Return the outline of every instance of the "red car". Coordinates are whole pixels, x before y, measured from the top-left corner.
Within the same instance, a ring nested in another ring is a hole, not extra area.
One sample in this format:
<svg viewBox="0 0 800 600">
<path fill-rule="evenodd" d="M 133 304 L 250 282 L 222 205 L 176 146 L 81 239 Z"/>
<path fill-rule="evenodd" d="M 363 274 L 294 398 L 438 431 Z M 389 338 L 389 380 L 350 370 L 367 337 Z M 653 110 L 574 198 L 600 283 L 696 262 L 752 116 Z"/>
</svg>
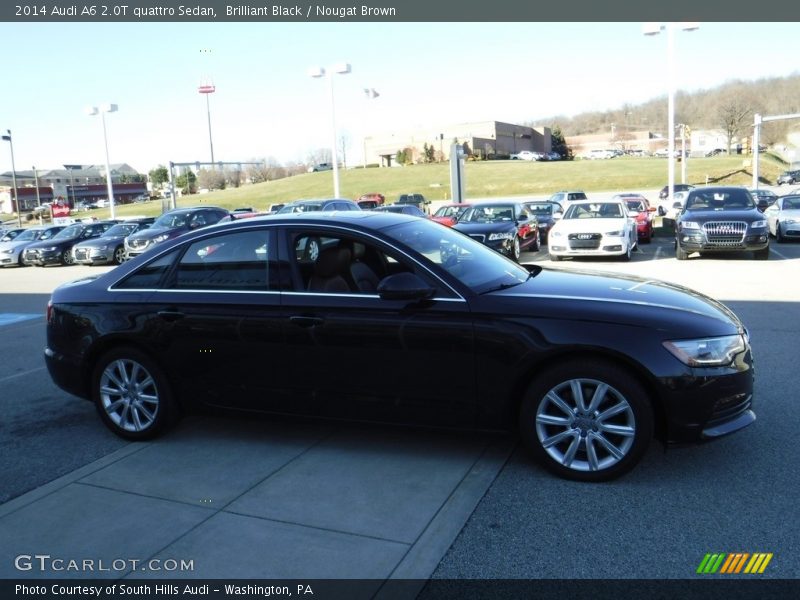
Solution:
<svg viewBox="0 0 800 600">
<path fill-rule="evenodd" d="M 453 203 L 441 207 L 436 211 L 432 217 L 432 220 L 449 227 L 452 227 L 457 221 L 458 216 L 472 205 L 465 203 Z"/>
<path fill-rule="evenodd" d="M 370 210 L 383 205 L 385 201 L 385 195 L 378 193 L 368 193 L 360 196 L 356 202 L 362 210 Z"/>
<path fill-rule="evenodd" d="M 622 193 L 614 196 L 615 199 L 619 199 L 624 201 L 629 211 L 638 213 L 636 220 L 638 241 L 644 243 L 650 243 L 653 236 L 653 214 L 656 210 L 655 206 L 650 206 L 649 202 L 644 196 L 634 193 Z"/>
</svg>

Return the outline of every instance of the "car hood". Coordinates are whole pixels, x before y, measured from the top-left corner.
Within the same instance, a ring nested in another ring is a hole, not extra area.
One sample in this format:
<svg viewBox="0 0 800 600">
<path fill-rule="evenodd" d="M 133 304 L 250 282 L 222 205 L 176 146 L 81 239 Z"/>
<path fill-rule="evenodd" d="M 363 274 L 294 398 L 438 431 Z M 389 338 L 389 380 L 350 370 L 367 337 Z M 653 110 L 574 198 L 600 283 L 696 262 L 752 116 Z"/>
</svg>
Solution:
<svg viewBox="0 0 800 600">
<path fill-rule="evenodd" d="M 28 247 L 29 249 L 33 249 L 49 247 L 56 246 L 68 245 L 72 245 L 76 243 L 79 239 L 77 236 L 72 238 L 66 238 L 56 239 L 52 238 L 48 240 L 42 241 L 38 241 L 31 243 Z"/>
<path fill-rule="evenodd" d="M 118 242 L 128 236 L 120 235 L 116 236 L 106 237 L 104 236 L 90 239 L 82 242 L 76 245 L 80 247 L 97 247 Z"/>
<path fill-rule="evenodd" d="M 728 221 L 741 220 L 748 221 L 765 219 L 764 214 L 759 211 L 755 208 L 750 209 L 736 210 L 721 210 L 717 211 L 711 210 L 687 210 L 681 213 L 680 218 L 683 221 L 699 221 L 703 222 L 712 221 Z"/>
<path fill-rule="evenodd" d="M 498 222 L 477 223 L 467 222 L 457 222 L 453 228 L 466 234 L 477 233 L 493 233 L 515 231 L 517 226 L 513 221 L 500 221 Z"/>
<path fill-rule="evenodd" d="M 578 232 L 595 232 L 600 233 L 622 228 L 627 224 L 627 218 L 591 218 L 589 219 L 576 219 L 560 220 L 554 225 L 554 229 L 566 234 Z"/>
<path fill-rule="evenodd" d="M 167 234 L 170 235 L 176 232 L 188 231 L 188 228 L 184 227 L 175 228 L 157 227 L 151 227 L 145 230 L 131 234 L 127 239 L 151 239 L 163 234 Z"/>
<path fill-rule="evenodd" d="M 587 319 L 634 325 L 669 332 L 680 332 L 681 338 L 693 335 L 716 336 L 744 333 L 744 327 L 734 313 L 722 303 L 691 289 L 667 282 L 626 275 L 588 271 L 562 270 L 544 268 L 522 284 L 491 294 L 496 297 L 506 297 L 522 304 L 518 308 L 525 307 L 524 313 L 529 313 L 539 305 L 547 305 L 547 316 L 575 320 Z"/>
<path fill-rule="evenodd" d="M 800 218 L 800 209 L 785 209 L 779 211 L 779 216 L 782 218 L 787 218 L 796 219 Z"/>
</svg>

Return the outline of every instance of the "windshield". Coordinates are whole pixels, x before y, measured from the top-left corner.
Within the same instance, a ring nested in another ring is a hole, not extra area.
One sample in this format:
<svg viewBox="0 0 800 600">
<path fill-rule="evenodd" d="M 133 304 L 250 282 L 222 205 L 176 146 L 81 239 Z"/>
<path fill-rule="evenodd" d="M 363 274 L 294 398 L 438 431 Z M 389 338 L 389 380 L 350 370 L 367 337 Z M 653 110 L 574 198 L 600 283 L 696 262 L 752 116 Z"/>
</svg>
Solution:
<svg viewBox="0 0 800 600">
<path fill-rule="evenodd" d="M 484 223 L 490 223 L 506 221 L 512 221 L 514 218 L 514 205 L 504 205 L 494 204 L 492 205 L 477 206 L 469 208 L 465 211 L 464 215 L 459 218 L 459 222 Z"/>
<path fill-rule="evenodd" d="M 108 237 L 127 236 L 136 231 L 138 225 L 134 223 L 121 223 L 113 226 L 104 233 L 102 237 Z"/>
<path fill-rule="evenodd" d="M 283 208 L 279 211 L 279 214 L 296 213 L 308 212 L 321 211 L 321 204 L 294 204 L 292 205 L 288 205 Z"/>
<path fill-rule="evenodd" d="M 711 210 L 716 211 L 729 211 L 746 210 L 755 208 L 755 204 L 750 194 L 745 189 L 733 189 L 724 191 L 704 190 L 699 191 L 693 190 L 686 201 L 686 210 L 691 211 Z"/>
<path fill-rule="evenodd" d="M 541 203 L 543 204 L 527 204 L 526 207 L 529 211 L 535 215 L 540 216 L 551 215 L 553 212 L 553 204 Z"/>
<path fill-rule="evenodd" d="M 643 202 L 636 200 L 626 200 L 626 204 L 629 211 L 646 212 Z"/>
<path fill-rule="evenodd" d="M 14 241 L 32 241 L 37 240 L 42 232 L 42 230 L 36 229 L 28 229 L 22 233 L 17 236 Z"/>
<path fill-rule="evenodd" d="M 71 225 L 67 227 L 58 233 L 53 239 L 69 239 L 77 237 L 81 234 L 83 230 L 83 226 L 75 224 L 77 225 Z"/>
<path fill-rule="evenodd" d="M 182 227 L 186 226 L 190 217 L 190 213 L 181 212 L 183 213 L 167 213 L 162 215 L 154 222 L 153 227 L 156 228 L 165 228 L 169 229 Z"/>
<path fill-rule="evenodd" d="M 386 232 L 445 270 L 463 284 L 477 293 L 483 293 L 517 285 L 527 280 L 530 274 L 527 270 L 497 252 L 461 233 L 432 221 L 420 219 L 386 228 Z"/>
<path fill-rule="evenodd" d="M 566 220 L 576 219 L 599 218 L 620 218 L 624 215 L 621 204 L 616 202 L 593 202 L 589 203 L 574 204 L 568 208 L 563 218 Z"/>
</svg>

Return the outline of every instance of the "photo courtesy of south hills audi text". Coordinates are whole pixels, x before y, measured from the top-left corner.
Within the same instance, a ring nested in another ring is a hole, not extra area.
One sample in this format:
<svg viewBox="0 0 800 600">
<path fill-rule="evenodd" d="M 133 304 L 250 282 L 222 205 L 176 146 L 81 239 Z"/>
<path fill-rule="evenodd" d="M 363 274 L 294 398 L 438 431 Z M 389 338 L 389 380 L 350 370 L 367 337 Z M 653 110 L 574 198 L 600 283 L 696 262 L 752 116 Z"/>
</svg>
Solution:
<svg viewBox="0 0 800 600">
<path fill-rule="evenodd" d="M 105 598 L 120 597 L 183 596 L 191 597 L 210 596 L 212 593 L 239 596 L 245 595 L 249 596 L 253 595 L 262 597 L 283 596 L 295 596 L 299 597 L 314 596 L 312 585 L 302 583 L 289 585 L 264 585 L 252 584 L 238 585 L 227 583 L 203 584 L 174 584 L 170 583 L 150 584 L 133 584 L 119 583 L 103 585 L 71 584 L 58 583 L 42 585 L 15 584 L 15 597 L 42 597 Z"/>
</svg>

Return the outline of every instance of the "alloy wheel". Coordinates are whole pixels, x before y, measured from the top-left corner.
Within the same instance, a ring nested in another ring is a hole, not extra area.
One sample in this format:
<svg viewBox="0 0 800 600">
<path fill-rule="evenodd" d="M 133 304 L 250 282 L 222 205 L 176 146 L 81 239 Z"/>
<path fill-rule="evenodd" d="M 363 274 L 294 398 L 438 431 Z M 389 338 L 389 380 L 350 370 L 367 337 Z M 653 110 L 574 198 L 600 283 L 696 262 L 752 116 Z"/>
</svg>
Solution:
<svg viewBox="0 0 800 600">
<path fill-rule="evenodd" d="M 634 443 L 636 434 L 636 420 L 630 402 L 618 391 L 600 380 L 580 378 L 564 381 L 549 390 L 541 401 L 535 415 L 535 432 L 541 446 L 550 458 L 567 469 L 582 472 L 605 470 L 614 467 L 628 455 Z"/>
<path fill-rule="evenodd" d="M 143 432 L 152 427 L 156 421 L 160 407 L 159 393 L 154 378 L 143 365 L 132 359 L 119 358 L 107 364 L 100 376 L 99 385 L 100 402 L 107 418 L 117 427 L 125 432 Z"/>
</svg>

